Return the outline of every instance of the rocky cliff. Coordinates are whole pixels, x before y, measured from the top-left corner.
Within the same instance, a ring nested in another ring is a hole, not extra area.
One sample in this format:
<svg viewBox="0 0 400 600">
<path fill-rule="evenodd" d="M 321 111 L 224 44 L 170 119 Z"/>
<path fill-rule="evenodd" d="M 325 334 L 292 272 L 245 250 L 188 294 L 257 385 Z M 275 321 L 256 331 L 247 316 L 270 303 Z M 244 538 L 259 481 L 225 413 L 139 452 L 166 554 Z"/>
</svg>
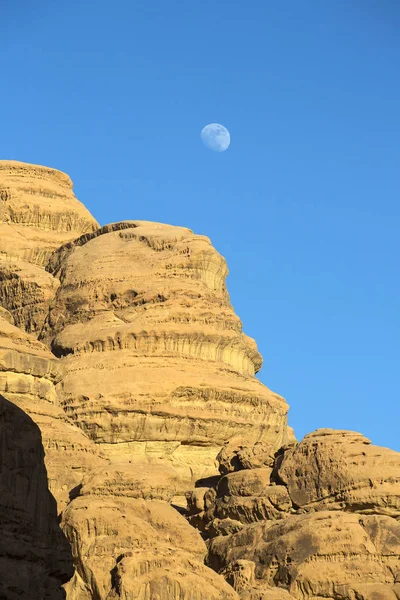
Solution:
<svg viewBox="0 0 400 600">
<path fill-rule="evenodd" d="M 50 490 L 56 497 L 61 528 L 70 544 L 75 570 L 65 588 L 68 600 L 160 600 L 334 598 L 339 600 L 394 598 L 400 593 L 399 497 L 400 454 L 373 446 L 360 434 L 319 430 L 298 444 L 287 424 L 288 406 L 284 399 L 261 384 L 255 375 L 263 363 L 254 341 L 246 336 L 230 302 L 226 286 L 227 266 L 208 238 L 181 227 L 141 221 L 125 221 L 100 227 L 74 195 L 69 177 L 53 169 L 0 160 L 0 394 L 31 417 L 41 430 Z"/>
</svg>

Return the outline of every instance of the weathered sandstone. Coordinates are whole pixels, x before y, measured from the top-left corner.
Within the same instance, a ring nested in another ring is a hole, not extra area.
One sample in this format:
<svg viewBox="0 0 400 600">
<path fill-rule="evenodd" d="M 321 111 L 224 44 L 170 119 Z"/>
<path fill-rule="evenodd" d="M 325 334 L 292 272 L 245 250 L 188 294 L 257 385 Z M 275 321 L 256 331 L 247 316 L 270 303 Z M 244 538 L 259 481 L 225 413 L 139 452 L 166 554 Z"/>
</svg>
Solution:
<svg viewBox="0 0 400 600">
<path fill-rule="evenodd" d="M 106 459 L 101 457 L 98 447 L 77 427 L 69 421 L 67 416 L 57 401 L 55 386 L 61 377 L 62 367 L 60 363 L 43 344 L 30 335 L 13 325 L 11 314 L 3 309 L 0 315 L 0 393 L 27 413 L 40 428 L 46 455 L 45 459 L 49 481 L 49 488 L 57 499 L 59 511 L 69 502 L 71 492 L 81 483 L 84 473 L 89 469 L 106 463 Z"/>
<path fill-rule="evenodd" d="M 206 547 L 200 536 L 175 509 L 166 502 L 172 496 L 174 484 L 173 476 L 161 472 L 159 467 L 150 467 L 138 475 L 135 466 L 131 464 L 131 471 L 116 469 L 111 476 L 107 474 L 102 485 L 100 472 L 82 488 L 81 495 L 72 501 L 64 512 L 61 525 L 71 544 L 76 570 L 74 577 L 66 587 L 68 600 L 112 600 L 116 599 L 149 600 L 235 600 L 239 597 L 227 583 L 210 569 L 204 566 Z M 135 497 L 132 491 L 137 483 L 145 480 L 142 497 Z M 160 483 L 156 490 L 156 480 Z"/>
<path fill-rule="evenodd" d="M 394 598 L 400 576 L 400 524 L 392 518 L 384 516 L 369 516 L 339 512 L 324 511 L 314 514 L 295 516 L 276 522 L 270 521 L 249 525 L 233 535 L 220 536 L 211 541 L 208 564 L 229 579 L 238 562 L 244 560 L 253 562 L 254 578 L 248 577 L 248 592 L 270 586 L 282 587 L 296 598 L 318 598 L 353 599 Z"/>
<path fill-rule="evenodd" d="M 276 448 L 273 444 L 266 442 L 258 441 L 254 444 L 249 443 L 249 440 L 239 436 L 235 436 L 227 440 L 217 456 L 217 460 L 219 464 L 219 470 L 222 475 L 232 472 L 260 467 L 268 466 L 272 467 L 274 463 L 274 456 Z"/>
<path fill-rule="evenodd" d="M 286 400 L 267 389 L 255 376 L 263 364 L 255 342 L 243 333 L 242 324 L 232 308 L 226 286 L 227 266 L 208 238 L 183 227 L 140 221 L 125 221 L 100 227 L 73 194 L 71 179 L 60 171 L 21 163 L 0 161 L 0 390 L 7 410 L 0 413 L 2 507 L 0 551 L 7 577 L 2 582 L 5 598 L 62 599 L 61 583 L 70 580 L 65 586 L 68 600 L 398 600 L 400 596 L 400 454 L 371 444 L 361 433 L 318 429 L 298 443 L 288 425 Z M 41 429 L 49 487 L 57 501 L 60 524 L 71 546 L 66 560 L 62 534 L 55 521 L 56 510 L 45 481 L 43 454 L 34 423 Z M 11 536 L 22 540 L 19 551 Z M 76 568 L 72 579 L 71 555 Z"/>
<path fill-rule="evenodd" d="M 6 161 L 0 160 L 0 254 L 9 259 L 19 259 L 37 265 L 44 265 L 53 251 L 66 242 L 75 239 L 80 235 L 98 229 L 98 224 L 82 203 L 77 200 L 72 191 L 72 182 L 66 174 L 51 168 L 14 161 Z"/>
<path fill-rule="evenodd" d="M 286 421 L 287 405 L 283 399 L 266 388 L 254 376 L 261 366 L 261 358 L 253 341 L 242 333 L 240 321 L 233 311 L 225 285 L 227 269 L 224 259 L 214 250 L 208 238 L 194 234 L 188 229 L 153 223 L 131 221 L 109 225 L 64 246 L 53 255 L 47 267 L 48 271 L 61 281 L 41 337 L 62 361 L 65 374 L 58 387 L 59 396 L 67 415 L 114 459 L 169 463 L 180 470 L 183 488 L 192 480 L 216 473 L 216 455 L 225 441 L 237 433 L 246 434 L 251 442 L 266 440 L 275 451 L 286 441 Z"/>
<path fill-rule="evenodd" d="M 339 510 L 352 511 L 367 514 L 380 514 L 400 518 L 400 453 L 373 445 L 367 438 L 355 432 L 321 429 L 306 436 L 296 447 L 288 449 L 278 462 L 277 477 L 287 488 L 294 506 L 307 510 Z"/>
<path fill-rule="evenodd" d="M 49 305 L 55 295 L 59 282 L 43 269 L 53 251 L 66 242 L 73 239 L 86 232 L 93 231 L 98 228 L 98 224 L 83 205 L 75 197 L 72 191 L 72 182 L 68 176 L 54 169 L 12 161 L 0 161 L 0 304 L 11 312 L 14 318 L 15 324 L 31 332 L 40 332 L 47 314 Z"/>
</svg>

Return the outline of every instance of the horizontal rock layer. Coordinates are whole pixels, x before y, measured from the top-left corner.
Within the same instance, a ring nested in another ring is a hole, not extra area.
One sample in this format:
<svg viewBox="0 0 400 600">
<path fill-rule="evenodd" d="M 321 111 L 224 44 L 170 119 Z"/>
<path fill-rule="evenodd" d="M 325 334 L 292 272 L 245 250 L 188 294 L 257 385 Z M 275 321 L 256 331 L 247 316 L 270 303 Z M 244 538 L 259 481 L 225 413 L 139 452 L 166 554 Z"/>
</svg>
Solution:
<svg viewBox="0 0 400 600">
<path fill-rule="evenodd" d="M 57 403 L 56 385 L 62 376 L 62 366 L 46 347 L 32 336 L 13 325 L 12 315 L 3 309 L 0 313 L 0 392 L 29 415 L 40 429 L 46 456 L 46 464 L 50 489 L 57 500 L 59 511 L 70 501 L 70 492 L 80 485 L 83 475 L 89 469 L 108 462 L 101 456 L 98 447 L 85 435 L 83 431 L 70 422 L 62 407 Z"/>
<path fill-rule="evenodd" d="M 66 242 L 74 239 L 80 235 L 98 228 L 98 224 L 85 207 L 75 197 L 72 191 L 72 182 L 68 176 L 55 169 L 13 161 L 0 161 L 0 256 L 4 256 L 8 259 L 18 259 L 35 264 L 44 265 L 53 251 Z"/>
<path fill-rule="evenodd" d="M 242 431 L 252 440 L 267 440 L 276 451 L 287 439 L 286 402 L 253 378 L 262 363 L 255 342 L 243 334 L 240 321 L 233 311 L 225 285 L 227 270 L 225 261 L 213 248 L 208 238 L 196 235 L 182 227 L 137 221 L 127 221 L 109 225 L 65 245 L 52 255 L 46 270 L 61 282 L 40 337 L 63 362 L 64 375 L 56 390 L 66 414 L 95 442 L 105 446 L 111 457 L 117 461 L 126 460 L 134 448 L 141 460 L 169 463 L 178 468 L 185 482 L 216 473 L 215 457 L 224 441 Z"/>
<path fill-rule="evenodd" d="M 47 316 L 49 306 L 55 295 L 59 281 L 43 269 L 53 251 L 66 242 L 98 228 L 98 224 L 83 205 L 75 197 L 72 191 L 72 182 L 68 176 L 53 169 L 11 161 L 0 161 L 0 304 L 12 313 L 16 325 L 30 332 L 40 332 Z"/>
</svg>

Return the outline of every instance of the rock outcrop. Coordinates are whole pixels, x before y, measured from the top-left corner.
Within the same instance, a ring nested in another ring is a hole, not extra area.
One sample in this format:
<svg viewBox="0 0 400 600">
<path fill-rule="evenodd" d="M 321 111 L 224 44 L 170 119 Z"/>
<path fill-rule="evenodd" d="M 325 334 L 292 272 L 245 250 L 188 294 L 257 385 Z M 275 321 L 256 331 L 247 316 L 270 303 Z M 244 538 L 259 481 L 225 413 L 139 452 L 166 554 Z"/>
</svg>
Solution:
<svg viewBox="0 0 400 600">
<path fill-rule="evenodd" d="M 237 568 L 238 562 L 244 560 L 252 562 L 253 577 L 248 577 L 248 591 L 253 592 L 271 586 L 282 588 L 297 598 L 334 598 L 351 599 L 396 598 L 399 592 L 400 572 L 400 523 L 393 518 L 373 515 L 363 516 L 353 513 L 322 511 L 293 517 L 280 521 L 266 521 L 246 526 L 242 531 L 232 535 L 216 537 L 210 544 L 209 565 L 228 578 Z"/>
<path fill-rule="evenodd" d="M 98 224 L 85 207 L 75 197 L 72 191 L 72 182 L 68 176 L 56 170 L 34 165 L 29 165 L 15 161 L 0 161 L 0 304 L 12 313 L 15 324 L 31 332 L 39 332 L 47 315 L 49 305 L 55 295 L 59 282 L 43 269 L 53 251 L 66 242 L 74 239 L 84 233 L 98 229 Z"/>
<path fill-rule="evenodd" d="M 185 228 L 142 221 L 126 221 L 101 227 L 73 194 L 69 177 L 53 169 L 0 160 L 0 390 L 7 410 L 0 414 L 0 481 L 3 485 L 5 516 L 0 515 L 1 532 L 6 531 L 0 550 L 10 579 L 5 580 L 6 598 L 35 597 L 36 586 L 43 598 L 61 598 L 60 583 L 64 581 L 67 600 L 368 600 L 400 599 L 400 453 L 374 446 L 359 433 L 318 429 L 298 443 L 287 424 L 287 403 L 254 377 L 263 363 L 254 341 L 246 336 L 230 302 L 226 287 L 227 265 L 208 239 Z M 50 489 L 57 501 L 60 525 L 69 543 L 75 569 L 73 577 L 48 491 L 37 432 L 31 418 L 41 430 Z M 26 532 L 20 551 L 15 550 L 10 535 L 20 538 Z M 19 422 L 21 426 L 14 440 L 11 433 Z M 57 552 L 49 556 L 49 539 Z"/>
<path fill-rule="evenodd" d="M 273 462 L 260 445 L 246 448 L 231 442 L 219 453 L 221 477 L 214 487 L 204 490 L 200 499 L 195 491 L 188 493 L 189 521 L 201 530 L 209 545 L 208 564 L 230 582 L 243 598 L 261 598 L 274 586 L 298 598 L 370 599 L 380 597 L 396 597 L 400 590 L 400 530 L 398 504 L 400 465 L 400 454 L 387 449 L 374 446 L 362 435 L 349 431 L 325 430 L 310 433 L 298 444 L 293 443 L 277 452 Z M 261 458 L 265 466 L 258 466 Z"/>
<path fill-rule="evenodd" d="M 384 448 L 373 446 L 369 440 L 360 434 L 352 432 L 322 429 L 305 436 L 300 444 L 287 450 L 277 462 L 276 475 L 287 488 L 294 505 L 305 510 L 341 510 L 369 514 L 379 514 L 400 518 L 400 453 Z"/>
<path fill-rule="evenodd" d="M 228 267 L 206 237 L 195 235 L 188 229 L 153 223 L 129 221 L 101 228 L 73 195 L 70 178 L 52 169 L 12 162 L 0 162 L 0 391 L 29 414 L 42 430 L 50 487 L 56 498 L 63 528 L 71 544 L 76 572 L 68 587 L 68 598 L 185 598 L 238 598 L 232 587 L 203 564 L 207 549 L 199 534 L 170 504 L 182 503 L 183 494 L 199 478 L 217 474 L 216 456 L 225 440 L 242 433 L 252 442 L 265 442 L 275 452 L 288 440 L 287 403 L 254 378 L 262 363 L 255 342 L 242 333 L 241 324 L 231 306 L 225 284 Z"/>
<path fill-rule="evenodd" d="M 31 335 L 13 325 L 12 315 L 3 309 L 0 315 L 0 392 L 29 415 L 40 428 L 46 456 L 46 463 L 50 490 L 55 497 L 60 511 L 68 504 L 71 492 L 81 484 L 83 476 L 87 470 L 109 462 L 101 454 L 98 447 L 83 432 L 70 421 L 57 400 L 56 387 L 61 378 L 62 366 L 46 347 Z"/>
<path fill-rule="evenodd" d="M 0 255 L 7 259 L 22 260 L 32 264 L 45 265 L 52 252 L 68 241 L 72 240 L 83 234 L 98 229 L 99 225 L 82 203 L 77 200 L 72 191 L 72 181 L 66 174 L 51 168 L 14 161 L 0 161 Z"/>
<path fill-rule="evenodd" d="M 188 229 L 153 223 L 131 221 L 109 225 L 62 247 L 51 257 L 47 269 L 60 283 L 41 338 L 62 361 L 65 374 L 59 386 L 59 397 L 68 416 L 93 440 L 118 461 L 128 457 L 132 460 L 169 463 L 179 469 L 185 482 L 217 473 L 215 458 L 224 441 L 240 432 L 251 441 L 266 440 L 275 451 L 287 440 L 286 402 L 261 384 L 254 376 L 261 366 L 261 359 L 254 341 L 242 334 L 241 325 L 231 306 L 225 285 L 227 269 L 224 259 L 214 250 L 208 238 L 194 234 Z"/>
<path fill-rule="evenodd" d="M 44 464 L 44 453 L 39 429 L 27 414 L 0 395 L 0 587 L 0 598 L 10 600 L 25 598 L 32 600 L 60 600 L 66 596 L 61 586 L 72 577 L 73 573 L 71 548 L 58 525 L 56 503 L 48 488 L 46 470 Z"/>
<path fill-rule="evenodd" d="M 165 467 L 149 466 L 138 471 L 137 465 L 121 465 L 104 473 L 100 470 L 85 482 L 79 496 L 70 503 L 63 514 L 61 525 L 73 549 L 76 568 L 75 576 L 66 587 L 68 600 L 108 599 L 167 600 L 171 599 L 184 600 L 210 599 L 215 600 L 238 600 L 238 596 L 228 584 L 212 570 L 203 564 L 208 549 L 199 534 L 169 503 L 176 491 L 176 472 Z"/>
</svg>

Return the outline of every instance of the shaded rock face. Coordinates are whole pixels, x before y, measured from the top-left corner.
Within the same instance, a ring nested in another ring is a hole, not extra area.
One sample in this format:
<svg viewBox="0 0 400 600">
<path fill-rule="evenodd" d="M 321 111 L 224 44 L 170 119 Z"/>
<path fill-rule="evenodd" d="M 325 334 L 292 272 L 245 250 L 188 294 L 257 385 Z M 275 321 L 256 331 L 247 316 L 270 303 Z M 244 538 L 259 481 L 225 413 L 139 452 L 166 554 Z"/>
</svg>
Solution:
<svg viewBox="0 0 400 600">
<path fill-rule="evenodd" d="M 43 449 L 39 427 L 23 411 L 0 395 L 0 587 L 0 597 L 9 600 L 28 598 L 32 600 L 56 600 L 65 598 L 65 593 L 61 586 L 72 577 L 73 573 L 71 548 L 58 525 L 56 503 L 48 488 Z"/>
<path fill-rule="evenodd" d="M 56 498 L 60 512 L 69 501 L 72 490 L 79 486 L 86 471 L 107 463 L 106 458 L 101 455 L 98 448 L 83 432 L 71 422 L 58 402 L 56 392 L 56 384 L 60 381 L 62 374 L 62 367 L 59 362 L 43 344 L 14 325 L 12 315 L 3 309 L 0 313 L 0 392 L 29 415 L 40 428 L 46 456 L 46 464 L 50 490 Z"/>
</svg>

